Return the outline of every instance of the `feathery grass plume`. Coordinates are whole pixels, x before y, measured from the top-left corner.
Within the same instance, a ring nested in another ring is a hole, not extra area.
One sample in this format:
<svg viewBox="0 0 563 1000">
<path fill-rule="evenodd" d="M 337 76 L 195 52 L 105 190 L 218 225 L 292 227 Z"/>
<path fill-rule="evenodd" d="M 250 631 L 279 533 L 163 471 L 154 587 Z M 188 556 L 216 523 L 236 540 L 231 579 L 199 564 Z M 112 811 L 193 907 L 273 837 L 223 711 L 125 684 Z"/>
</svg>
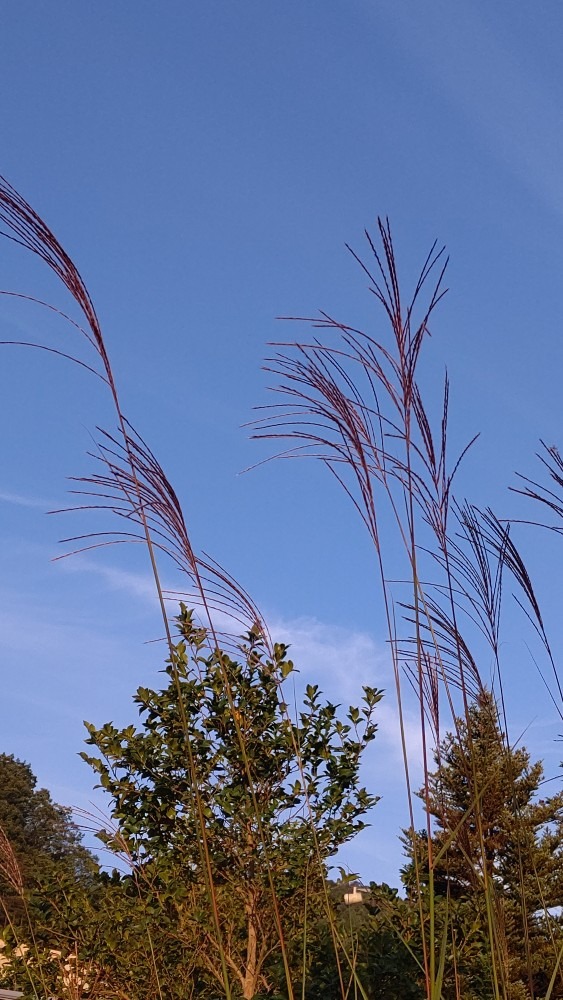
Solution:
<svg viewBox="0 0 563 1000">
<path fill-rule="evenodd" d="M 51 269 L 73 298 L 82 316 L 83 325 L 52 305 L 31 296 L 7 291 L 3 293 L 30 300 L 54 312 L 69 322 L 93 357 L 92 361 L 41 343 L 17 342 L 23 346 L 36 348 L 73 361 L 98 377 L 109 389 L 117 420 L 117 433 L 98 430 L 97 454 L 92 455 L 99 467 L 91 476 L 79 478 L 80 488 L 73 491 L 85 501 L 70 509 L 106 511 L 126 522 L 125 530 L 92 532 L 65 540 L 73 545 L 73 552 L 123 543 L 147 545 L 172 663 L 175 650 L 166 608 L 167 600 L 182 596 L 199 609 L 211 653 L 223 652 L 233 640 L 232 633 L 218 628 L 228 619 L 251 635 L 259 636 L 270 650 L 271 644 L 266 623 L 250 596 L 219 563 L 206 554 L 198 555 L 192 546 L 179 500 L 160 464 L 144 440 L 133 428 L 123 412 L 102 330 L 90 295 L 78 270 L 51 230 L 31 207 L 5 179 L 0 178 L 0 234 L 35 254 Z M 203 867 L 207 874 L 207 892 L 214 917 L 217 945 L 221 955 L 225 995 L 231 996 L 229 974 L 222 941 L 222 915 L 219 910 L 208 849 L 205 815 L 199 789 L 199 780 L 184 718 L 185 742 L 198 818 Z M 188 592 L 164 591 L 156 559 L 163 554 L 188 578 Z M 225 696 L 231 708 L 240 746 L 241 757 L 252 792 L 252 780 L 245 745 L 245 738 L 237 719 L 227 670 L 223 669 Z M 288 995 L 292 992 L 280 913 L 272 882 L 272 909 L 278 929 L 282 961 L 286 971 Z M 300 751 L 296 744 L 295 755 L 300 767 Z M 261 819 L 257 808 L 257 824 L 261 828 Z"/>
<path fill-rule="evenodd" d="M 288 317 L 340 335 L 336 346 L 319 341 L 277 344 L 282 350 L 266 361 L 265 369 L 280 379 L 276 389 L 284 401 L 266 409 L 265 415 L 255 422 L 253 437 L 295 442 L 281 457 L 313 457 L 321 460 L 342 485 L 369 532 L 378 563 L 396 683 L 411 826 L 415 826 L 402 709 L 399 646 L 395 625 L 395 603 L 387 580 L 376 493 L 380 489 L 390 506 L 407 559 L 413 594 L 415 679 L 420 704 L 424 767 L 427 775 L 425 712 L 438 721 L 436 684 L 429 682 L 428 661 L 421 639 L 423 620 L 432 632 L 432 620 L 424 609 L 426 601 L 419 574 L 418 512 L 439 538 L 445 539 L 452 475 L 446 472 L 446 436 L 449 386 L 446 380 L 440 440 L 437 447 L 416 380 L 416 367 L 432 313 L 444 293 L 442 286 L 446 264 L 443 250 L 433 245 L 424 263 L 408 306 L 403 306 L 389 222 L 378 219 L 381 253 L 367 232 L 366 236 L 375 264 L 374 272 L 351 250 L 370 282 L 370 289 L 385 311 L 391 332 L 389 345 L 358 329 L 339 322 L 322 311 L 317 319 Z M 434 932 L 431 927 L 431 947 L 423 954 L 428 993 L 435 978 Z M 426 304 L 419 301 L 430 279 L 434 277 Z M 462 688 L 465 684 L 462 662 L 457 664 Z M 441 649 L 436 641 L 436 656 L 440 659 Z"/>
<path fill-rule="evenodd" d="M 83 326 L 54 306 L 27 295 L 21 296 L 53 310 L 70 323 L 75 331 L 85 340 L 94 356 L 93 361 L 38 343 L 26 342 L 24 346 L 39 348 L 72 360 L 97 376 L 108 386 L 114 404 L 118 427 L 118 437 L 99 430 L 101 438 L 95 458 L 101 461 L 106 471 L 79 480 L 92 486 L 99 503 L 81 505 L 80 509 L 104 509 L 127 519 L 139 528 L 138 532 L 108 532 L 102 537 L 94 533 L 87 536 L 92 542 L 90 547 L 127 541 L 147 543 L 166 630 L 169 638 L 168 618 L 155 555 L 157 550 L 167 553 L 190 580 L 191 590 L 204 610 L 211 629 L 213 625 L 211 592 L 216 585 L 220 610 L 228 616 L 232 612 L 237 622 L 267 630 L 258 609 L 234 579 L 211 560 L 199 557 L 192 546 L 178 498 L 157 459 L 124 415 L 100 323 L 91 297 L 78 270 L 51 230 L 18 192 L 4 178 L 0 178 L 0 234 L 35 254 L 49 266 L 71 295 L 82 315 Z"/>
<path fill-rule="evenodd" d="M 366 527 L 374 547 L 381 586 L 398 701 L 407 792 L 412 830 L 414 815 L 403 719 L 402 671 L 404 667 L 419 702 L 424 781 L 423 798 L 428 802 L 428 768 L 429 740 L 439 750 L 441 699 L 445 700 L 455 729 L 460 695 L 463 718 L 485 690 L 478 663 L 482 643 L 492 651 L 500 686 L 499 639 L 503 573 L 507 568 L 523 591 L 530 618 L 549 650 L 539 608 L 527 572 L 507 528 L 490 511 L 482 512 L 470 504 L 457 504 L 451 494 L 455 475 L 475 436 L 452 463 L 448 458 L 447 439 L 450 386 L 445 375 L 441 417 L 436 430 L 417 378 L 417 366 L 433 313 L 445 292 L 443 284 L 447 260 L 442 249 L 433 243 L 408 302 L 403 302 L 389 221 L 378 219 L 378 244 L 365 232 L 373 264 L 368 265 L 355 251 L 350 251 L 369 280 L 369 288 L 386 315 L 388 334 L 374 335 L 337 320 L 322 310 L 317 317 L 282 317 L 324 331 L 325 338 L 277 343 L 278 351 L 266 360 L 264 369 L 279 380 L 272 388 L 281 401 L 259 408 L 263 413 L 252 423 L 252 437 L 288 443 L 275 457 L 319 459 L 340 483 Z M 423 912 L 421 886 L 418 882 L 421 926 L 428 928 L 422 940 L 427 997 L 439 998 L 444 972 L 446 940 L 439 937 L 433 903 L 430 815 L 426 816 L 430 877 L 430 912 Z M 489 945 L 493 957 L 493 992 L 496 999 L 504 995 L 502 933 L 496 917 L 495 888 L 491 881 L 485 888 Z M 405 580 L 397 581 L 388 571 L 390 539 L 381 527 L 383 510 L 391 513 L 406 562 Z M 395 614 L 401 608 L 409 634 L 400 634 Z M 478 774 L 471 777 L 478 797 Z M 407 599 L 400 592 L 406 587 L 411 591 Z M 557 467 L 563 485 L 563 463 Z"/>
<path fill-rule="evenodd" d="M 71 295 L 82 314 L 84 326 L 70 320 L 94 353 L 94 363 L 90 364 L 73 355 L 63 355 L 97 374 L 108 385 L 117 418 L 118 437 L 103 432 L 98 454 L 106 470 L 85 479 L 91 485 L 98 502 L 89 506 L 106 509 L 125 518 L 138 530 L 117 535 L 110 533 L 105 539 L 91 535 L 92 545 L 97 546 L 123 541 L 144 542 L 147 547 L 169 648 L 172 656 L 174 648 L 157 561 L 157 552 L 166 552 L 188 575 L 191 586 L 196 593 L 216 649 L 219 641 L 213 622 L 215 605 L 228 615 L 233 613 L 238 622 L 246 614 L 245 626 L 267 637 L 267 629 L 258 610 L 248 596 L 224 570 L 211 560 L 197 557 L 190 541 L 178 499 L 158 461 L 144 442 L 133 430 L 123 411 L 100 324 L 90 295 L 78 270 L 51 230 L 25 200 L 4 178 L 0 178 L 0 234 L 35 254 L 49 266 Z M 215 921 L 217 940 L 221 943 L 221 926 L 206 839 L 205 819 L 200 802 L 199 817 L 203 866 L 207 873 L 207 889 Z M 195 801 L 199 802 L 198 777 L 194 770 L 190 744 L 186 737 L 186 751 L 192 770 L 192 784 Z M 225 994 L 231 996 L 227 966 L 222 953 Z M 25 344 L 46 349 L 60 356 L 63 352 L 45 345 Z M 224 676 L 226 696 L 231 700 L 227 675 Z M 241 756 L 245 757 L 243 736 L 240 732 Z M 276 900 L 271 903 L 276 911 Z"/>
<path fill-rule="evenodd" d="M 383 566 L 383 544 L 379 527 L 377 491 L 380 487 L 391 507 L 414 581 L 415 647 L 420 648 L 420 631 L 424 626 L 432 631 L 431 614 L 423 627 L 421 607 L 426 600 L 416 572 L 422 548 L 418 538 L 421 520 L 442 549 L 446 546 L 451 487 L 461 456 L 449 471 L 446 452 L 449 384 L 445 379 L 440 434 L 434 434 L 416 378 L 416 367 L 432 313 L 445 292 L 442 287 L 447 260 L 434 243 L 425 261 L 408 305 L 403 305 L 389 222 L 378 220 L 382 252 L 366 232 L 376 267 L 373 273 L 355 252 L 351 251 L 370 280 L 370 290 L 383 307 L 391 329 L 390 344 L 321 313 L 318 318 L 288 317 L 339 334 L 336 345 L 315 341 L 277 344 L 285 349 L 266 361 L 265 370 L 281 378 L 275 390 L 286 401 L 264 408 L 265 414 L 254 423 L 253 437 L 298 442 L 277 457 L 313 457 L 321 460 L 341 483 L 367 527 L 379 561 L 392 650 L 396 651 L 391 594 Z M 459 686 L 465 687 L 464 661 L 457 666 Z M 420 297 L 433 276 L 426 303 Z M 473 677 L 473 688 L 480 683 Z"/>
<path fill-rule="evenodd" d="M 523 558 L 510 533 L 511 524 L 521 523 L 517 520 L 500 521 L 491 509 L 480 513 L 482 543 L 491 554 L 502 562 L 502 566 L 508 571 L 519 592 L 512 595 L 538 637 L 545 651 L 554 681 L 550 682 L 537 662 L 535 666 L 554 706 L 560 717 L 563 718 L 563 686 L 550 644 L 537 595 Z M 529 496 L 533 494 L 524 493 Z"/>
<path fill-rule="evenodd" d="M 141 528 L 141 536 L 147 547 L 170 653 L 173 654 L 173 643 L 157 561 L 157 547 L 180 558 L 201 601 L 216 647 L 219 643 L 213 633 L 213 616 L 201 576 L 199 561 L 190 542 L 177 498 L 158 462 L 144 443 L 135 433 L 123 412 L 100 324 L 90 295 L 78 270 L 51 230 L 25 200 L 4 178 L 0 178 L 0 234 L 32 252 L 47 264 L 70 293 L 83 316 L 85 327 L 74 324 L 95 354 L 95 367 L 71 355 L 64 355 L 92 370 L 108 385 L 114 405 L 118 427 L 118 438 L 103 433 L 99 454 L 107 472 L 89 477 L 101 506 L 127 518 Z M 220 919 L 207 849 L 204 815 L 200 807 L 201 847 L 208 883 L 208 891 L 216 925 L 217 939 L 221 941 Z M 222 572 L 219 583 L 228 609 L 231 599 L 240 609 L 239 594 L 235 583 Z M 110 535 L 106 542 L 94 536 L 93 545 L 114 544 L 118 541 L 139 541 L 139 533 L 128 534 L 126 539 Z M 191 762 L 194 799 L 199 800 L 198 777 L 194 770 L 189 740 L 186 738 L 186 752 Z M 231 997 L 227 965 L 222 956 L 226 996 Z M 255 627 L 259 616 L 254 608 L 248 627 Z M 206 570 L 214 575 L 213 563 L 207 563 Z M 112 491 L 109 495 L 100 494 L 100 488 Z M 227 698 L 229 681 L 225 677 Z M 62 353 L 49 347 L 56 354 Z"/>
<path fill-rule="evenodd" d="M 513 491 L 541 503 L 554 513 L 557 517 L 563 520 L 563 498 L 560 493 L 549 489 L 542 484 L 522 474 L 518 474 L 518 478 L 526 485 L 520 488 L 512 487 Z M 558 448 L 554 445 L 548 446 L 543 440 L 539 442 L 543 450 L 535 455 L 556 485 L 559 491 L 563 491 L 563 459 Z M 563 530 L 563 526 L 559 524 L 546 525 L 541 522 L 541 525 L 559 533 Z"/>
</svg>

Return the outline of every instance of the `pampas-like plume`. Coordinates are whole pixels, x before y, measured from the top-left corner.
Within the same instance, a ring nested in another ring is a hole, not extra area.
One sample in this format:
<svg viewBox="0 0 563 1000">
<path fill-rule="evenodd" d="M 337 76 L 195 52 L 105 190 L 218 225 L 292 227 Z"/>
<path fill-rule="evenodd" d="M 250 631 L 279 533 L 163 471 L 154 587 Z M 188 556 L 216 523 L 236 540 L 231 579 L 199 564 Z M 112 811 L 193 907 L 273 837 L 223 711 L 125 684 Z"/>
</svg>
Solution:
<svg viewBox="0 0 563 1000">
<path fill-rule="evenodd" d="M 445 293 L 443 282 L 447 261 L 443 248 L 431 247 L 407 305 L 403 304 L 389 222 L 378 219 L 380 250 L 366 231 L 369 249 L 376 264 L 373 271 L 351 250 L 370 282 L 370 290 L 383 308 L 390 330 L 390 338 L 377 337 L 338 321 L 322 311 L 317 318 L 287 317 L 339 335 L 336 343 L 313 341 L 276 344 L 280 351 L 266 361 L 265 370 L 280 379 L 274 389 L 283 401 L 263 408 L 265 414 L 253 423 L 253 437 L 288 441 L 290 446 L 276 457 L 313 457 L 322 461 L 341 484 L 367 528 L 377 554 L 386 604 L 389 582 L 384 575 L 379 506 L 384 498 L 390 505 L 416 589 L 407 619 L 414 625 L 413 652 L 421 685 L 420 694 L 434 717 L 436 713 L 436 674 L 428 675 L 427 664 L 438 659 L 437 676 L 473 694 L 482 687 L 477 668 L 451 611 L 430 600 L 419 584 L 417 562 L 424 547 L 419 539 L 420 523 L 430 529 L 434 541 L 430 543 L 447 565 L 448 523 L 452 483 L 465 449 L 449 469 L 447 458 L 449 383 L 445 378 L 440 428 L 435 434 L 417 382 L 417 366 L 432 314 Z M 394 632 L 394 615 L 388 603 L 388 618 L 391 646 L 400 659 L 405 645 L 398 645 Z M 429 288 L 425 303 L 422 294 Z"/>
<path fill-rule="evenodd" d="M 73 510 L 95 509 L 108 511 L 126 520 L 134 530 L 94 533 L 68 540 L 82 543 L 76 551 L 124 542 L 145 543 L 148 548 L 167 635 L 170 641 L 168 618 L 156 558 L 158 552 L 165 553 L 188 579 L 186 599 L 202 609 L 202 617 L 216 644 L 220 635 L 219 624 L 230 618 L 245 630 L 261 634 L 269 642 L 268 630 L 261 614 L 247 592 L 221 566 L 208 556 L 197 554 L 192 545 L 178 497 L 156 457 L 124 415 L 100 323 L 91 296 L 78 270 L 51 230 L 25 200 L 4 178 L 0 177 L 0 234 L 30 251 L 44 261 L 67 289 L 82 314 L 83 326 L 51 305 L 28 296 L 20 296 L 53 310 L 70 323 L 86 342 L 94 357 L 92 362 L 44 344 L 17 342 L 26 346 L 42 349 L 71 360 L 99 377 L 108 387 L 114 404 L 118 429 L 115 435 L 99 430 L 98 453 L 93 457 L 101 463 L 102 470 L 80 480 L 84 488 L 74 491 L 90 499 Z M 214 624 L 214 615 L 219 613 L 217 629 Z"/>
</svg>

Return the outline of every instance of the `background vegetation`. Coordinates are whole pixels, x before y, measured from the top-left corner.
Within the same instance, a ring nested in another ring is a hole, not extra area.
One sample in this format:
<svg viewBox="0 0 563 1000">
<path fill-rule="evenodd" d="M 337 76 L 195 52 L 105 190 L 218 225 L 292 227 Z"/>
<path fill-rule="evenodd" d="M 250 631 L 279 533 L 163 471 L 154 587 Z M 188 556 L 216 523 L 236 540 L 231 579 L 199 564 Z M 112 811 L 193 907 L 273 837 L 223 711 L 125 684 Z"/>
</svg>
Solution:
<svg viewBox="0 0 563 1000">
<path fill-rule="evenodd" d="M 74 301 L 77 354 L 68 357 L 103 381 L 115 410 L 116 430 L 99 434 L 96 471 L 79 483 L 83 506 L 110 513 L 118 528 L 71 540 L 77 550 L 124 541 L 146 545 L 168 646 L 166 688 L 136 692 L 142 728 L 88 725 L 88 741 L 101 756 L 85 755 L 112 799 L 113 826 L 99 832 L 102 843 L 122 864 L 110 874 L 85 852 L 70 817 L 39 791 L 27 764 L 3 757 L 7 788 L 2 804 L 3 981 L 35 996 L 312 997 L 541 998 L 563 996 L 561 920 L 561 793 L 541 800 L 542 765 L 510 741 L 504 709 L 501 614 L 504 581 L 514 587 L 524 621 L 544 647 L 538 674 L 560 711 L 563 697 L 535 591 L 513 539 L 511 523 L 454 496 L 455 475 L 467 449 L 450 459 L 448 448 L 449 383 L 444 382 L 438 416 L 435 397 L 427 403 L 417 368 L 443 288 L 445 251 L 432 246 L 409 298 L 403 299 L 389 223 L 380 219 L 376 238 L 366 233 L 367 261 L 353 252 L 381 308 L 378 328 L 366 333 L 324 314 L 306 321 L 324 334 L 280 346 L 267 363 L 279 399 L 254 426 L 254 435 L 278 442 L 284 457 L 310 457 L 326 466 L 359 515 L 374 557 L 394 673 L 410 820 L 405 840 L 404 896 L 387 886 L 370 885 L 361 904 L 346 902 L 346 872 L 337 884 L 330 880 L 328 861 L 364 824 L 378 791 L 360 782 L 361 755 L 376 734 L 380 690 L 368 685 L 344 714 L 311 684 L 300 707 L 286 693 L 293 666 L 251 597 L 219 564 L 194 550 L 177 495 L 157 459 L 124 414 L 102 330 L 85 283 L 52 232 L 5 180 L 0 186 L 0 216 L 6 236 L 24 246 L 52 269 Z M 427 827 L 419 832 L 402 712 L 404 685 L 411 685 L 418 699 L 424 782 L 420 793 Z M 172 616 L 159 571 L 165 558 L 182 574 L 186 600 Z M 561 517 L 559 494 L 525 479 L 523 492 Z M 560 490 L 563 468 L 556 448 L 549 448 L 544 462 Z M 492 664 L 490 684 L 484 681 L 482 663 Z"/>
</svg>

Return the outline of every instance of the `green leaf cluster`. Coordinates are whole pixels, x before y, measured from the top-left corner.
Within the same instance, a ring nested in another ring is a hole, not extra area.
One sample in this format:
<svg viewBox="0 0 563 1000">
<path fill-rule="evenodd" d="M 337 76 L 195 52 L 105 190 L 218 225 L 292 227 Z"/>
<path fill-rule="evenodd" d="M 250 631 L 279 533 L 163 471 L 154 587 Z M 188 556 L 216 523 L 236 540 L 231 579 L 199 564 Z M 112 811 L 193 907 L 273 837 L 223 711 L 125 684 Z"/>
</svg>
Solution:
<svg viewBox="0 0 563 1000">
<path fill-rule="evenodd" d="M 107 846 L 126 852 L 146 896 L 168 910 L 177 940 L 197 941 L 203 970 L 220 980 L 218 951 L 225 950 L 236 988 L 242 986 L 245 997 L 272 985 L 266 970 L 279 941 L 280 925 L 286 944 L 301 936 L 305 910 L 320 900 L 325 861 L 366 825 L 366 814 L 378 800 L 359 783 L 362 754 L 377 732 L 374 714 L 383 693 L 365 687 L 362 707 L 351 706 L 342 718 L 335 704 L 323 701 L 317 685 L 308 685 L 297 719 L 290 717 L 282 686 L 294 669 L 285 644 L 275 644 L 270 654 L 260 637 L 251 633 L 243 638 L 234 656 L 208 645 L 209 638 L 183 604 L 178 619 L 179 638 L 166 664 L 168 683 L 161 691 L 140 687 L 134 697 L 142 720 L 141 728 L 87 725 L 89 742 L 100 755 L 82 754 L 112 798 L 112 816 L 118 830 L 101 832 Z M 220 941 L 210 908 L 209 869 L 220 921 Z M 253 982 L 251 991 L 247 975 L 252 965 Z"/>
</svg>

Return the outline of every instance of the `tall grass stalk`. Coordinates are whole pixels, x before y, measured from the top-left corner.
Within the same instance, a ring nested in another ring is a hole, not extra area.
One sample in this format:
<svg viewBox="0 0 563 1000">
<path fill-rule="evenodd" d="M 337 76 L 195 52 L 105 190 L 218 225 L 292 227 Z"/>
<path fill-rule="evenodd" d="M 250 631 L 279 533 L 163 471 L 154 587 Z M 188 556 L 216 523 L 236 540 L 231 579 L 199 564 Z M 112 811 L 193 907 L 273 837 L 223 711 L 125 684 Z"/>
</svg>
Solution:
<svg viewBox="0 0 563 1000">
<path fill-rule="evenodd" d="M 563 713 L 563 692 L 532 583 L 506 524 L 492 513 L 455 500 L 452 487 L 460 464 L 475 437 L 452 462 L 447 450 L 450 389 L 446 375 L 438 420 L 419 383 L 418 366 L 434 315 L 443 296 L 447 260 L 444 249 L 433 244 L 408 299 L 403 298 L 389 222 L 379 219 L 376 241 L 366 231 L 369 265 L 354 250 L 350 251 L 366 278 L 387 330 L 374 335 L 336 320 L 325 312 L 314 318 L 286 317 L 324 332 L 325 338 L 280 343 L 265 369 L 278 380 L 275 389 L 281 401 L 262 411 L 252 436 L 286 443 L 279 458 L 310 457 L 322 462 L 347 495 L 365 527 L 374 552 L 395 685 L 421 938 L 421 962 L 427 1000 L 441 1000 L 446 976 L 453 973 L 456 995 L 462 997 L 449 904 L 440 929 L 436 911 L 435 870 L 459 833 L 451 829 L 435 856 L 430 811 L 426 811 L 426 859 L 415 840 L 417 813 L 406 735 L 406 680 L 416 699 L 422 752 L 423 803 L 430 804 L 430 757 L 439 750 L 445 712 L 459 739 L 458 717 L 469 720 L 470 707 L 486 691 L 479 666 L 485 647 L 492 651 L 497 691 L 506 723 L 499 642 L 504 574 L 508 573 L 519 590 L 518 600 L 546 650 L 554 680 L 541 676 L 558 711 Z M 186 758 L 199 834 L 200 860 L 221 970 L 221 986 L 227 1000 L 233 996 L 231 964 L 225 943 L 224 918 L 215 881 L 200 781 L 184 711 L 176 648 L 166 604 L 181 595 L 163 588 L 159 563 L 166 556 L 187 582 L 188 600 L 200 609 L 210 653 L 217 655 L 236 640 L 220 626 L 229 617 L 235 627 L 262 637 L 267 649 L 273 650 L 268 628 L 254 600 L 219 563 L 195 551 L 177 495 L 155 455 L 125 417 L 98 316 L 83 279 L 52 231 L 6 180 L 0 178 L 0 234 L 40 258 L 55 274 L 77 306 L 81 322 L 50 304 L 23 293 L 4 291 L 59 314 L 87 353 L 67 353 L 47 344 L 17 342 L 73 361 L 105 384 L 113 404 L 117 432 L 100 431 L 94 473 L 77 481 L 75 510 L 105 511 L 120 519 L 123 529 L 66 538 L 72 554 L 107 545 L 128 543 L 146 546 L 163 624 L 183 728 Z M 484 904 L 491 959 L 491 989 L 495 1000 L 510 1000 L 510 978 L 503 912 L 487 862 L 479 805 L 484 790 L 471 754 L 472 806 L 481 858 L 474 878 Z M 294 998 L 291 964 L 243 728 L 240 724 L 225 658 L 220 654 L 221 675 L 254 808 L 259 841 L 267 862 L 271 903 L 289 1000 Z M 366 988 L 356 973 L 357 953 L 346 948 L 332 912 L 322 855 L 312 823 L 315 848 L 343 998 L 352 990 L 367 1000 Z M 563 501 L 526 479 L 523 491 L 563 518 Z M 251 1000 L 257 989 L 250 937 L 244 997 Z M 548 449 L 548 471 L 563 489 L 563 462 L 556 450 Z M 531 963 L 525 907 L 525 873 L 521 869 L 522 929 Z M 301 994 L 304 998 L 308 917 L 306 909 Z M 556 955 L 550 994 L 562 959 L 553 936 Z M 295 759 L 304 779 L 300 747 L 294 739 Z M 428 893 L 423 886 L 424 864 L 428 869 Z M 403 565 L 398 575 L 395 566 L 398 552 Z M 157 981 L 157 960 L 149 940 Z"/>
<path fill-rule="evenodd" d="M 41 343 L 3 341 L 7 344 L 39 349 L 71 361 L 101 380 L 110 393 L 117 424 L 117 434 L 100 431 L 94 458 L 99 470 L 76 481 L 79 504 L 66 510 L 108 511 L 125 522 L 125 530 L 89 533 L 63 540 L 72 547 L 67 556 L 109 545 L 128 543 L 146 545 L 165 633 L 184 731 L 187 762 L 198 823 L 202 870 L 205 874 L 207 894 L 222 971 L 222 986 L 227 1000 L 233 995 L 228 960 L 223 937 L 223 919 L 215 886 L 203 804 L 200 793 L 200 781 L 190 743 L 178 672 L 175 666 L 175 647 L 166 603 L 180 596 L 179 592 L 166 592 L 161 581 L 159 557 L 166 556 L 187 579 L 189 588 L 180 593 L 201 609 L 202 619 L 211 640 L 210 651 L 216 654 L 232 641 L 214 622 L 230 618 L 235 626 L 262 636 L 268 648 L 272 648 L 267 625 L 249 594 L 215 560 L 197 555 L 190 539 L 180 502 L 155 455 L 124 414 L 103 333 L 90 295 L 80 273 L 51 230 L 24 199 L 6 180 L 0 177 L 0 234 L 39 257 L 53 272 L 72 297 L 82 317 L 80 322 L 55 306 L 24 293 L 6 291 L 2 293 L 30 301 L 57 314 L 81 340 L 87 351 L 86 357 Z M 256 823 L 265 858 L 268 854 L 243 733 L 237 718 L 228 672 L 221 657 L 221 665 L 224 688 L 234 722 L 242 760 L 255 808 Z M 282 921 L 271 869 L 268 868 L 272 910 L 276 923 L 289 1000 L 293 1000 L 293 985 Z M 323 859 L 315 839 L 319 867 L 325 880 Z M 296 760 L 302 770 L 299 746 L 294 744 Z M 325 899 L 328 911 L 331 906 L 325 884 Z M 256 985 L 248 992 L 244 996 L 253 997 Z"/>
<path fill-rule="evenodd" d="M 410 823 L 414 832 L 413 789 L 405 740 L 403 683 L 405 671 L 418 700 L 423 771 L 423 802 L 429 803 L 429 752 L 439 746 L 443 703 L 449 709 L 451 725 L 457 727 L 458 704 L 466 721 L 471 702 L 485 690 L 478 663 L 485 642 L 493 652 L 499 696 L 504 707 L 499 651 L 499 636 L 503 573 L 507 570 L 522 594 L 517 599 L 543 643 L 553 670 L 556 688 L 543 679 L 560 713 L 562 704 L 561 687 L 532 584 L 506 524 L 468 503 L 456 504 L 452 491 L 455 475 L 474 437 L 452 463 L 447 458 L 449 383 L 445 377 L 441 420 L 436 431 L 417 379 L 417 367 L 434 312 L 445 292 L 443 282 L 448 261 L 434 243 L 407 302 L 403 301 L 389 222 L 379 219 L 377 242 L 366 232 L 372 267 L 352 250 L 387 321 L 389 334 L 372 335 L 320 312 L 317 317 L 285 317 L 323 331 L 325 337 L 274 344 L 278 351 L 266 361 L 265 370 L 279 380 L 272 386 L 279 401 L 265 408 L 254 424 L 253 437 L 288 443 L 276 458 L 312 458 L 321 461 L 345 491 L 365 526 L 375 551 L 394 672 Z M 428 914 L 424 912 L 418 857 L 414 859 L 421 925 L 426 991 L 429 1000 L 439 1000 L 448 946 L 444 932 L 440 941 L 436 937 L 433 847 L 430 814 L 427 808 Z M 483 876 L 481 888 L 485 906 L 492 966 L 492 990 L 496 1000 L 509 997 L 506 951 L 493 880 L 488 872 L 479 806 L 479 779 L 472 756 L 473 809 L 477 824 Z M 380 504 L 390 512 L 404 553 L 411 598 L 398 598 L 387 565 L 395 558 L 396 542 L 382 537 Z M 551 475 L 563 487 L 563 461 L 551 450 Z M 530 962 L 527 921 L 523 910 L 523 932 Z M 554 510 L 553 496 L 544 492 L 541 498 Z M 398 610 L 403 617 L 401 636 L 397 626 Z M 454 830 L 445 844 L 445 852 L 456 836 Z M 563 502 L 556 512 L 563 517 Z"/>
</svg>

